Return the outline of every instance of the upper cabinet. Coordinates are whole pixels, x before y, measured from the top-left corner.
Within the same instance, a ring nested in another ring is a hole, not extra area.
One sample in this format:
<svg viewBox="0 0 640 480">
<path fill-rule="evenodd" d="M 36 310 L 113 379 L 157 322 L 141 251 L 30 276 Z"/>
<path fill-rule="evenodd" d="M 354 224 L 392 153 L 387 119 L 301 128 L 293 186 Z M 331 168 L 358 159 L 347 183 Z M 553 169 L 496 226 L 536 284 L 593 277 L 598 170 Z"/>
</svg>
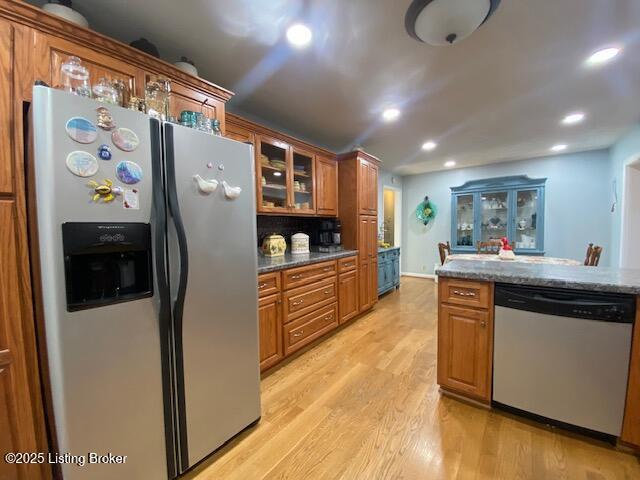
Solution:
<svg viewBox="0 0 640 480">
<path fill-rule="evenodd" d="M 359 213 L 367 215 L 377 215 L 377 210 L 378 170 L 378 166 L 365 158 L 359 158 L 358 192 L 359 208 Z"/>
<path fill-rule="evenodd" d="M 474 251 L 478 241 L 486 241 L 507 237 L 514 244 L 516 252 L 525 254 L 540 255 L 544 254 L 544 193 L 546 179 L 531 179 L 526 176 L 513 176 L 491 179 L 470 181 L 461 186 L 452 188 L 452 235 L 451 242 L 452 250 L 457 253 Z"/>
<path fill-rule="evenodd" d="M 338 213 L 338 172 L 336 159 L 332 153 L 245 119 L 228 112 L 226 116 L 226 136 L 235 140 L 253 144 L 255 152 L 256 184 L 256 209 L 259 214 L 265 214 L 303 216 L 329 216 L 336 217 Z"/>
<path fill-rule="evenodd" d="M 317 155 L 316 158 L 316 183 L 317 215 L 338 216 L 338 170 L 337 163 L 334 159 Z"/>
</svg>

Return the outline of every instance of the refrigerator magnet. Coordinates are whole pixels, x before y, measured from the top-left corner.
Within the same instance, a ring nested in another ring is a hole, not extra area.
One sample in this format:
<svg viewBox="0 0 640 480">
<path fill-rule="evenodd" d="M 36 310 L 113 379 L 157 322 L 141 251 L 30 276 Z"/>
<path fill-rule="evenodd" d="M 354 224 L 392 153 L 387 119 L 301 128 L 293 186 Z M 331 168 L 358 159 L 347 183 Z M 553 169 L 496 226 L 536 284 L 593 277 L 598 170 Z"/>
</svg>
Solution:
<svg viewBox="0 0 640 480">
<path fill-rule="evenodd" d="M 112 116 L 109 111 L 106 107 L 99 107 L 96 109 L 97 113 L 97 122 L 98 126 L 104 130 L 110 131 L 115 128 L 115 124 Z"/>
<path fill-rule="evenodd" d="M 124 151 L 129 152 L 134 151 L 139 145 L 139 139 L 136 133 L 130 129 L 124 128 L 118 128 L 113 131 L 111 136 L 114 144 L 120 149 Z"/>
<path fill-rule="evenodd" d="M 103 160 L 111 160 L 112 156 L 111 148 L 107 144 L 103 144 L 98 147 L 97 153 L 99 158 Z"/>
<path fill-rule="evenodd" d="M 72 117 L 67 122 L 65 127 L 68 134 L 73 140 L 79 143 L 86 144 L 94 142 L 97 137 L 97 129 L 93 123 L 87 119 L 82 117 Z"/>
<path fill-rule="evenodd" d="M 135 184 L 141 181 L 143 177 L 143 173 L 141 167 L 137 163 L 130 161 L 120 161 L 116 166 L 116 174 L 119 180 L 126 184 L 130 185 Z"/>
<path fill-rule="evenodd" d="M 93 189 L 92 202 L 100 202 L 100 200 L 104 203 L 108 203 L 113 201 L 116 197 L 122 194 L 123 190 L 121 187 L 115 186 L 113 185 L 113 181 L 109 179 L 105 179 L 102 184 L 95 181 L 90 180 L 87 185 Z"/>
<path fill-rule="evenodd" d="M 75 175 L 81 177 L 89 177 L 95 175 L 98 170 L 98 163 L 96 158 L 88 152 L 82 151 L 73 151 L 66 157 L 66 165 L 69 171 Z"/>
<path fill-rule="evenodd" d="M 123 197 L 123 208 L 128 209 L 139 210 L 139 197 L 137 189 L 125 189 Z"/>
</svg>

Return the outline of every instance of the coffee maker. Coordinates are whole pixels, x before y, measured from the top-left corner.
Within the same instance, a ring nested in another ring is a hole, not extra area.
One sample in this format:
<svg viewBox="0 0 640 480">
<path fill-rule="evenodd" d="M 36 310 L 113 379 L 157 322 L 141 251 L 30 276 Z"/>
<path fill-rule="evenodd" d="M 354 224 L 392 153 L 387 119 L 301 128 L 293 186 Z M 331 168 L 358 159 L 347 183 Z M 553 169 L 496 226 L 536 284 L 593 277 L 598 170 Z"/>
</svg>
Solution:
<svg viewBox="0 0 640 480">
<path fill-rule="evenodd" d="M 339 219 L 328 219 L 322 221 L 319 233 L 319 246 L 318 250 L 321 252 L 332 252 L 341 251 L 343 248 L 341 244 L 341 224 Z"/>
</svg>

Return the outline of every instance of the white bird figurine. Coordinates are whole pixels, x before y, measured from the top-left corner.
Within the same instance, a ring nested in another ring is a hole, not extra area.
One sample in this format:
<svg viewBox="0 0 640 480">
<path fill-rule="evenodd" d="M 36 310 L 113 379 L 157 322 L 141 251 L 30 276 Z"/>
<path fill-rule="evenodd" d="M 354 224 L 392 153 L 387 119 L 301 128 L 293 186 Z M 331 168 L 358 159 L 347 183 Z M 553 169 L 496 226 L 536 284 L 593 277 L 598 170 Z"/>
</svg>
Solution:
<svg viewBox="0 0 640 480">
<path fill-rule="evenodd" d="M 236 198 L 240 195 L 242 191 L 241 187 L 233 187 L 229 185 L 226 181 L 223 181 L 222 183 L 224 190 L 225 195 L 228 199 L 232 200 Z"/>
<path fill-rule="evenodd" d="M 219 182 L 214 179 L 207 180 L 203 178 L 198 174 L 197 174 L 192 177 L 197 183 L 199 189 L 202 193 L 209 194 L 215 192 L 218 186 Z"/>
</svg>

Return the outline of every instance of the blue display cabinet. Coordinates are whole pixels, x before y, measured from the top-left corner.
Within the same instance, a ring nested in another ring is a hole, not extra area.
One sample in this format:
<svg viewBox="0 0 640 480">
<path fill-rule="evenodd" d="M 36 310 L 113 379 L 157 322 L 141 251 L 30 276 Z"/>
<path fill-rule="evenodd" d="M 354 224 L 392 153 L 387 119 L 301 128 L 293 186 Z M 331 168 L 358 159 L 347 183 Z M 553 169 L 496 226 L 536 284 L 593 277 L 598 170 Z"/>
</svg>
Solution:
<svg viewBox="0 0 640 480">
<path fill-rule="evenodd" d="M 544 196 L 546 179 L 533 179 L 523 175 L 470 181 L 458 187 L 452 187 L 451 247 L 452 253 L 468 253 L 475 252 L 477 242 L 507 237 L 514 244 L 516 253 L 532 255 L 544 255 Z"/>
</svg>

